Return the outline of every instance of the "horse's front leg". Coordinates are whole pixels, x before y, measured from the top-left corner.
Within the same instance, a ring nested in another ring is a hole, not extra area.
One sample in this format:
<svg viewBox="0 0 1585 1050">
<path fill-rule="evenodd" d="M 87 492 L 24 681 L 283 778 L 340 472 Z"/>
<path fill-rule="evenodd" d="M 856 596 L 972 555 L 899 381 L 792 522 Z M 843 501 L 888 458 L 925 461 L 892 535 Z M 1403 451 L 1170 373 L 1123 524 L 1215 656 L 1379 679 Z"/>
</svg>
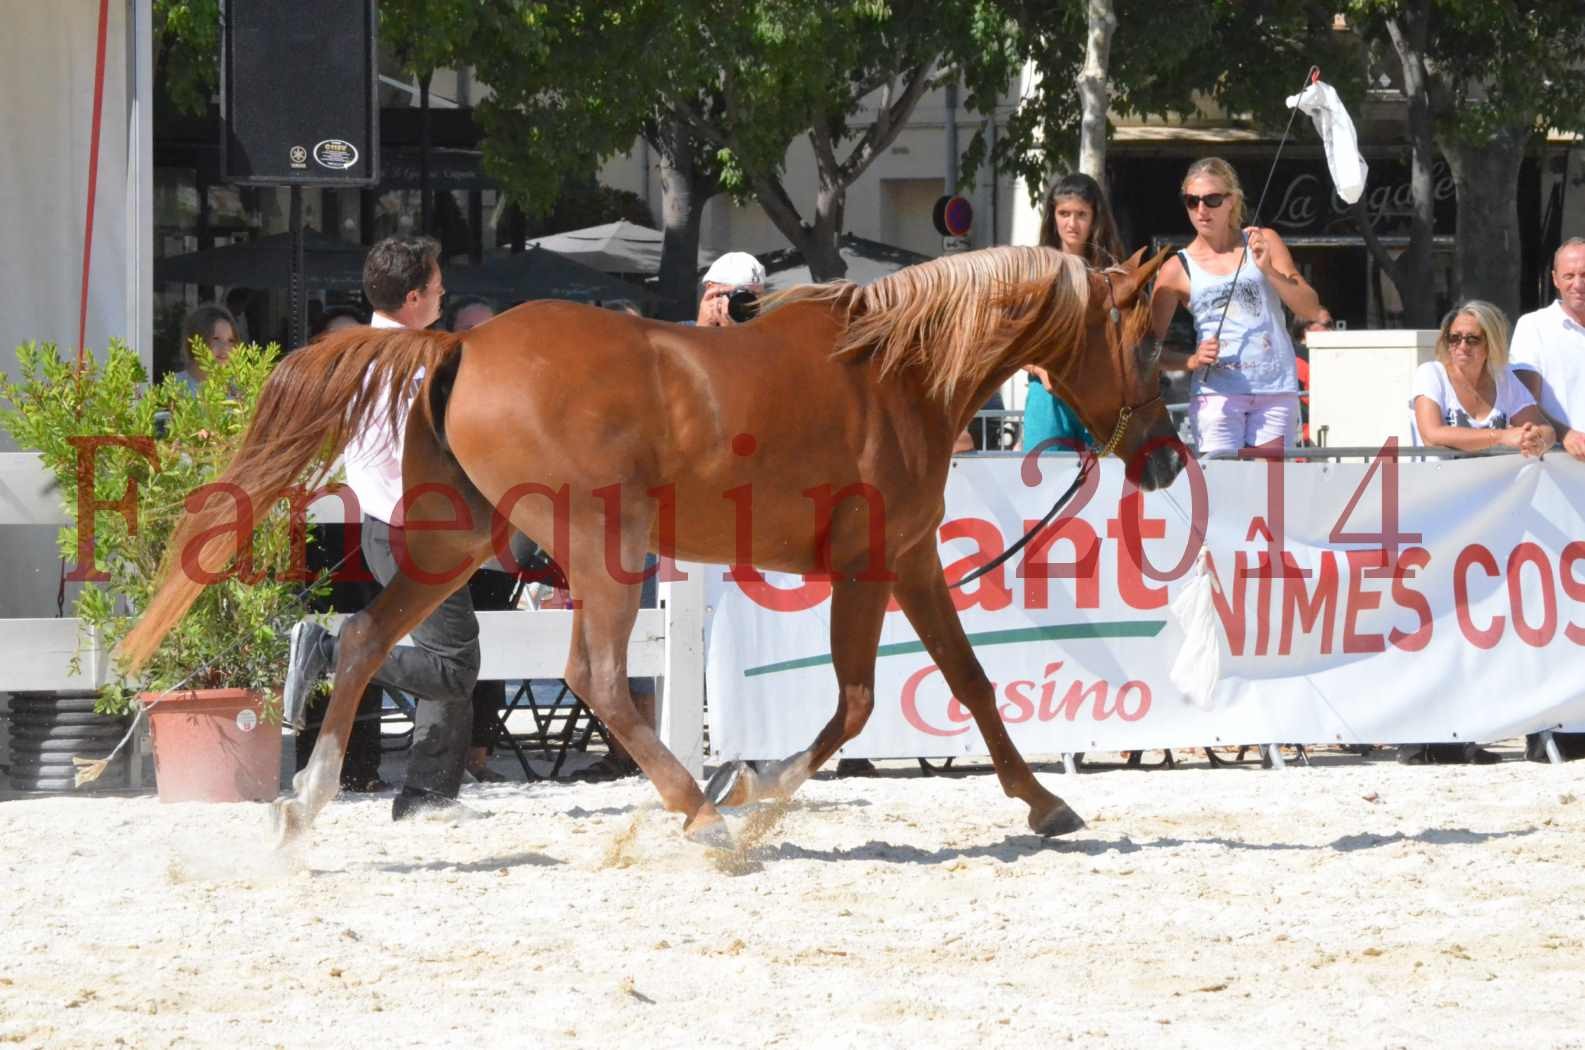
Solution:
<svg viewBox="0 0 1585 1050">
<path fill-rule="evenodd" d="M 898 568 L 899 579 L 894 586 L 897 599 L 926 649 L 956 696 L 970 711 L 987 746 L 1004 792 L 1029 804 L 1028 826 L 1042 835 L 1055 836 L 1083 829 L 1085 823 L 1066 803 L 1039 783 L 1012 741 L 996 707 L 994 688 L 973 652 L 954 607 L 933 540 L 908 550 Z"/>
<path fill-rule="evenodd" d="M 891 594 L 891 582 L 844 579 L 834 584 L 830 630 L 833 661 L 838 683 L 836 711 L 809 747 L 783 759 L 755 767 L 741 761 L 724 764 L 712 778 L 705 792 L 717 805 L 740 806 L 764 799 L 788 799 L 844 744 L 860 734 L 874 706 L 874 667 L 885 610 Z"/>
<path fill-rule="evenodd" d="M 649 778 L 667 810 L 684 815 L 684 834 L 692 841 L 721 849 L 731 848 L 731 838 L 723 819 L 701 790 L 696 780 L 659 738 L 653 726 L 639 712 L 628 685 L 627 658 L 632 629 L 640 607 L 640 584 L 616 579 L 599 545 L 590 543 L 573 557 L 568 574 L 569 587 L 580 603 L 574 617 L 566 680 Z M 620 560 L 623 566 L 643 566 L 649 520 L 638 518 L 622 522 Z M 602 521 L 592 517 L 574 523 L 574 535 L 593 537 L 601 535 Z"/>
</svg>

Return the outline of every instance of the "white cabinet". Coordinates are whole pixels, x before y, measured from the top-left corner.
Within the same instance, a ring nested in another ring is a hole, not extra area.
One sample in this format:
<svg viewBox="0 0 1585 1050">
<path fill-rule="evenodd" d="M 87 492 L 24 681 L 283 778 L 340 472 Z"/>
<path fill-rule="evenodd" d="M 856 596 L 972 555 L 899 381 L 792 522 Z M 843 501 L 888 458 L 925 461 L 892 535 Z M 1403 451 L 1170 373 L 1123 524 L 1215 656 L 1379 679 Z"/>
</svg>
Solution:
<svg viewBox="0 0 1585 1050">
<path fill-rule="evenodd" d="M 1326 330 L 1308 333 L 1310 380 L 1310 433 L 1313 439 L 1332 447 L 1379 447 L 1390 436 L 1397 436 L 1401 445 L 1412 445 L 1410 399 L 1414 372 L 1421 363 L 1434 359 L 1437 330 Z"/>
</svg>

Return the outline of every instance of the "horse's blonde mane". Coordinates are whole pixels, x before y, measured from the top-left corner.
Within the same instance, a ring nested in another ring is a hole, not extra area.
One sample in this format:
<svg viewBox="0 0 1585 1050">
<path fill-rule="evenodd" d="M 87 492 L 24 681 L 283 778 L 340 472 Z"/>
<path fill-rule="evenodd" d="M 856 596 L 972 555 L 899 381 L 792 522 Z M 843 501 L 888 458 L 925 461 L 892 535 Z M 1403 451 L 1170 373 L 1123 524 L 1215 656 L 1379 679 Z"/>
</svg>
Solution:
<svg viewBox="0 0 1585 1050">
<path fill-rule="evenodd" d="M 1087 271 L 1081 259 L 1052 248 L 1003 246 L 944 257 L 903 269 L 863 288 L 845 280 L 803 287 L 773 296 L 768 305 L 778 306 L 796 302 L 824 302 L 846 310 L 847 327 L 834 348 L 834 355 L 871 355 L 884 377 L 913 366 L 924 370 L 927 392 L 949 403 L 961 387 L 978 388 L 1015 348 L 1048 347 L 1054 342 L 1080 349 L 1088 297 Z"/>
</svg>

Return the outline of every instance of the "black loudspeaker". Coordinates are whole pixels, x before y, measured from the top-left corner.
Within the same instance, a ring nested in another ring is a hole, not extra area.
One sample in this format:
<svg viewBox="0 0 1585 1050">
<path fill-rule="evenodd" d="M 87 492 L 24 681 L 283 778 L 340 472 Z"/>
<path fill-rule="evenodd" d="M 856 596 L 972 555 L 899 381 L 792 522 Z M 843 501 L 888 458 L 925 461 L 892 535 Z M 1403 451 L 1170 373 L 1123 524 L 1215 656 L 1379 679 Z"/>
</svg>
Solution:
<svg viewBox="0 0 1585 1050">
<path fill-rule="evenodd" d="M 379 182 L 378 65 L 376 50 L 376 0 L 224 0 L 222 10 L 221 81 L 221 175 L 226 181 L 251 185 L 370 187 Z"/>
</svg>

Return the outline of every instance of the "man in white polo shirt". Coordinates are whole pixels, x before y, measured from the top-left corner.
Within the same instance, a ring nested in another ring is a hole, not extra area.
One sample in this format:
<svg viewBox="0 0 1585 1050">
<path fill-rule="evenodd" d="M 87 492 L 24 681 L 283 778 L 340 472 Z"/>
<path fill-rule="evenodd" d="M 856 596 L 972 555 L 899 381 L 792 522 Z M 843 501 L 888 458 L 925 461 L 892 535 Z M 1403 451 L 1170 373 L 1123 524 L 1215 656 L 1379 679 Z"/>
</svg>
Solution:
<svg viewBox="0 0 1585 1050">
<path fill-rule="evenodd" d="M 1566 240 L 1554 254 L 1551 277 L 1558 296 L 1552 304 L 1519 317 L 1511 343 L 1510 364 L 1552 424 L 1569 456 L 1585 461 L 1585 238 L 1576 237 Z M 1553 737 L 1564 757 L 1585 757 L 1585 732 L 1557 732 Z M 1537 761 L 1545 758 L 1540 737 L 1533 733 L 1527 739 L 1527 757 Z"/>
<path fill-rule="evenodd" d="M 1585 238 L 1574 237 L 1564 242 L 1554 254 L 1551 276 L 1559 297 L 1550 305 L 1519 317 L 1511 342 L 1510 363 L 1554 427 L 1569 455 L 1585 461 Z"/>
<path fill-rule="evenodd" d="M 456 803 L 472 724 L 471 694 L 480 668 L 479 626 L 467 587 L 461 586 L 409 635 L 414 644 L 395 646 L 372 678 L 374 683 L 419 697 L 405 785 L 393 802 L 392 819 L 399 820 L 421 809 L 445 809 L 457 816 L 477 815 Z M 393 434 L 383 404 L 370 413 L 367 427 L 348 444 L 344 456 L 347 480 L 361 508 L 361 548 L 368 566 L 383 586 L 399 572 L 392 548 L 392 535 L 401 531 L 395 512 L 403 494 L 402 459 L 406 411 Z M 425 329 L 439 318 L 444 294 L 437 241 L 426 237 L 391 237 L 373 246 L 366 259 L 363 276 L 364 292 L 373 308 L 372 327 Z M 289 720 L 301 712 L 312 687 L 336 665 L 336 638 L 311 621 L 294 626 L 282 705 Z"/>
</svg>

